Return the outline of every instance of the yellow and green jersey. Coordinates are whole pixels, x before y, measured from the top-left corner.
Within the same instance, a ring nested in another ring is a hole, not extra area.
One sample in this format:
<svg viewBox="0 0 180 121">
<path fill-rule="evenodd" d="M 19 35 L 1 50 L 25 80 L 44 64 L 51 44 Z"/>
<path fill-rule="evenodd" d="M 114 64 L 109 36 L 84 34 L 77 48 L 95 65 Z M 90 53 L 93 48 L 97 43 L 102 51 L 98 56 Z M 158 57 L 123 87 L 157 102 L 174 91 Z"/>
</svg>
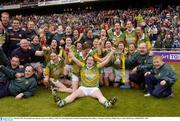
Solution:
<svg viewBox="0 0 180 121">
<path fill-rule="evenodd" d="M 127 31 L 127 30 L 124 32 L 125 36 L 125 41 L 127 45 L 126 46 L 132 43 L 135 43 L 136 46 L 137 40 L 137 36 L 135 30 L 133 30 L 130 32 Z"/>
<path fill-rule="evenodd" d="M 62 55 L 64 57 L 65 61 L 66 64 L 71 65 L 73 64 L 73 62 L 72 58 L 68 57 L 68 53 L 70 52 L 75 53 L 76 51 L 75 46 L 73 44 L 69 49 L 67 53 L 65 49 L 63 49 L 63 52 L 59 52 L 60 58 L 61 56 Z M 62 53 L 62 54 L 61 54 L 61 53 Z"/>
<path fill-rule="evenodd" d="M 100 72 L 100 70 L 97 64 L 97 66 L 90 67 L 92 68 L 87 67 L 84 63 L 82 63 L 82 67 L 80 72 L 81 78 L 81 86 L 90 87 L 99 87 Z"/>
<path fill-rule="evenodd" d="M 64 59 L 63 58 L 59 58 L 59 62 L 57 63 L 52 62 L 54 61 L 50 61 L 47 65 L 45 69 L 45 75 L 51 77 L 49 78 L 59 79 L 62 74 L 63 76 L 64 72 L 64 67 L 65 63 L 64 65 Z"/>
<path fill-rule="evenodd" d="M 144 21 L 142 16 L 140 15 L 139 15 L 135 17 L 135 19 L 139 25 L 141 23 Z"/>
<path fill-rule="evenodd" d="M 145 42 L 147 46 L 147 47 L 150 51 L 151 48 L 151 45 L 150 38 L 146 35 L 143 33 L 142 37 L 138 39 L 137 43 L 139 47 L 139 45 L 140 43 Z"/>
<path fill-rule="evenodd" d="M 52 52 L 57 53 L 55 50 L 51 49 L 49 50 L 45 50 L 44 53 L 45 65 L 50 62 L 50 55 Z"/>
<path fill-rule="evenodd" d="M 101 58 L 100 59 L 101 55 L 98 54 L 97 49 L 92 49 L 91 55 L 93 56 L 96 62 L 100 62 Z"/>
<path fill-rule="evenodd" d="M 108 31 L 108 35 L 110 40 L 112 40 L 113 45 L 118 46 L 118 45 L 120 41 L 125 42 L 125 35 L 121 32 L 120 31 L 120 35 L 118 35 L 114 32 L 110 31 Z"/>
<path fill-rule="evenodd" d="M 96 62 L 97 61 L 98 61 L 99 58 L 97 54 L 96 50 L 90 50 L 86 57 L 83 57 L 82 52 L 78 53 L 80 52 L 74 51 L 74 56 L 80 61 L 84 63 L 85 63 L 88 56 L 93 56 Z M 72 64 L 72 73 L 76 75 L 79 75 L 80 73 L 80 68 L 74 61 Z"/>
</svg>

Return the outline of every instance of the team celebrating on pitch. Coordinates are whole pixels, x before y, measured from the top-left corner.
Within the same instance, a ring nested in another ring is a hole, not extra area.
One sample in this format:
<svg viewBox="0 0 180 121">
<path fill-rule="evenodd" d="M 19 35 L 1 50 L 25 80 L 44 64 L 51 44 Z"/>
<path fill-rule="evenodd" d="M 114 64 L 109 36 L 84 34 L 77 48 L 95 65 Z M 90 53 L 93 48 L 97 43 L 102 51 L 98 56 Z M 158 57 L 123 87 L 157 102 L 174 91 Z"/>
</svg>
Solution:
<svg viewBox="0 0 180 121">
<path fill-rule="evenodd" d="M 11 20 L 8 12 L 1 13 L 0 30 L 0 98 L 8 96 L 15 96 L 15 99 L 19 99 L 31 97 L 36 93 L 38 86 L 42 86 L 46 89 L 50 89 L 53 96 L 54 100 L 58 107 L 62 107 L 78 98 L 88 96 L 98 99 L 99 102 L 107 108 L 111 107 L 117 102 L 116 94 L 108 100 L 101 91 L 101 87 L 106 86 L 110 86 L 113 88 L 129 89 L 136 88 L 144 91 L 144 96 L 168 97 L 173 95 L 172 87 L 177 79 L 175 71 L 173 70 L 171 66 L 164 62 L 162 57 L 158 55 L 153 55 L 152 49 L 154 45 L 158 45 L 158 37 L 155 36 L 153 28 L 154 24 L 144 27 L 145 22 L 140 14 L 135 19 L 136 23 L 130 19 L 123 22 L 121 21 L 115 15 L 114 21 L 112 26 L 105 23 L 98 31 L 91 26 L 88 28 L 79 28 L 74 25 L 73 28 L 70 24 L 65 26 L 60 24 L 56 26 L 52 24 L 45 24 L 37 29 L 35 25 L 37 20 L 28 19 L 24 27 L 20 20 L 25 18 L 17 16 Z M 171 34 L 168 29 L 160 33 L 168 40 Z M 56 92 L 65 92 L 70 94 L 64 98 L 58 96 Z"/>
</svg>

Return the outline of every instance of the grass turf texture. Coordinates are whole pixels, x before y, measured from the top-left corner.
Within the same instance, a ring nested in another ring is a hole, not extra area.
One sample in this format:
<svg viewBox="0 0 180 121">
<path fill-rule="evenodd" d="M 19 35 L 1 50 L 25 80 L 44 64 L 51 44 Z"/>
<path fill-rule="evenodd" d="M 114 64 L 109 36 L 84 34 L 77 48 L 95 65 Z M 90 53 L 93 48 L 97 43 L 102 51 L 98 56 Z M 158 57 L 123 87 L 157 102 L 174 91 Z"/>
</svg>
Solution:
<svg viewBox="0 0 180 121">
<path fill-rule="evenodd" d="M 154 116 L 180 116 L 180 104 L 179 106 L 180 98 L 180 82 L 178 81 L 177 81 L 173 88 L 174 90 L 174 97 L 169 97 L 165 99 L 161 99 L 153 97 L 143 97 L 144 93 L 140 90 L 136 90 L 132 89 L 128 90 L 118 89 L 120 88 L 105 87 L 101 88 L 102 91 L 105 96 L 105 97 L 109 98 L 113 96 L 117 96 L 118 100 L 116 104 L 113 108 L 109 109 L 104 108 L 97 100 L 90 97 L 87 97 L 81 98 L 70 104 L 66 105 L 62 108 L 58 108 L 54 102 L 50 93 L 51 92 L 45 89 L 41 88 L 39 88 L 39 89 L 35 96 L 32 97 L 28 99 L 18 100 L 18 101 L 13 98 L 15 97 L 7 97 L 0 99 L 0 116 L 9 116 L 13 117 L 20 116 L 26 117 L 24 116 L 38 116 L 49 117 L 54 116 L 58 117 L 65 116 L 75 116 L 82 117 L 80 116 L 87 117 L 85 116 L 91 117 L 89 116 L 97 117 L 95 116 L 102 117 L 100 116 L 112 117 L 135 116 L 149 116 L 147 117 Z M 176 64 L 171 66 L 175 69 L 177 73 L 177 77 L 180 77 L 180 65 Z M 68 95 L 67 93 L 57 93 L 62 97 L 64 97 Z"/>
</svg>

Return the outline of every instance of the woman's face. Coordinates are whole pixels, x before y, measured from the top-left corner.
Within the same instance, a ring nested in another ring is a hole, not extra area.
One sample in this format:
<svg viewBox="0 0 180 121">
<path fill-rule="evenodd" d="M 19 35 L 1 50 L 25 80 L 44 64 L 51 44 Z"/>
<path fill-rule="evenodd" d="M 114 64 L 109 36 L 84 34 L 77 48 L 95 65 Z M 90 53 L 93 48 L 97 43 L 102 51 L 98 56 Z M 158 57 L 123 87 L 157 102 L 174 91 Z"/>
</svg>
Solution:
<svg viewBox="0 0 180 121">
<path fill-rule="evenodd" d="M 124 50 L 124 44 L 123 43 L 119 43 L 118 48 L 120 50 Z"/>
<path fill-rule="evenodd" d="M 136 30 L 137 35 L 141 35 L 142 32 L 140 27 L 137 27 Z"/>
<path fill-rule="evenodd" d="M 71 45 L 72 41 L 71 42 L 71 38 L 66 38 L 66 45 Z"/>
<path fill-rule="evenodd" d="M 81 43 L 77 43 L 77 50 L 82 50 L 82 44 Z"/>
<path fill-rule="evenodd" d="M 57 46 L 57 41 L 56 40 L 52 40 L 51 45 L 51 46 L 54 50 Z"/>
<path fill-rule="evenodd" d="M 58 60 L 58 56 L 54 53 L 53 52 L 50 56 L 50 58 L 53 62 L 57 62 L 55 61 Z"/>
<path fill-rule="evenodd" d="M 129 21 L 128 21 L 126 26 L 128 30 L 131 30 L 132 28 L 132 23 Z"/>
<path fill-rule="evenodd" d="M 106 30 L 102 29 L 100 34 L 102 38 L 103 37 L 106 37 Z"/>
<path fill-rule="evenodd" d="M 33 39 L 33 43 L 35 44 L 39 44 L 39 37 L 37 36 L 36 35 Z"/>
<path fill-rule="evenodd" d="M 73 33 L 74 37 L 78 37 L 79 35 L 79 34 L 78 30 L 74 30 Z"/>
<path fill-rule="evenodd" d="M 134 44 L 130 44 L 129 47 L 129 52 L 130 54 L 135 52 L 136 48 L 135 48 Z"/>
<path fill-rule="evenodd" d="M 107 41 L 105 45 L 106 48 L 111 48 L 112 46 L 111 42 L 109 41 Z"/>
<path fill-rule="evenodd" d="M 89 56 L 87 59 L 86 63 L 87 67 L 92 67 L 94 64 L 94 60 L 92 56 Z"/>
<path fill-rule="evenodd" d="M 114 28 L 116 32 L 119 32 L 121 28 L 120 24 L 118 23 L 116 23 Z"/>
<path fill-rule="evenodd" d="M 93 43 L 93 47 L 97 48 L 98 44 L 98 39 L 94 39 Z"/>
</svg>

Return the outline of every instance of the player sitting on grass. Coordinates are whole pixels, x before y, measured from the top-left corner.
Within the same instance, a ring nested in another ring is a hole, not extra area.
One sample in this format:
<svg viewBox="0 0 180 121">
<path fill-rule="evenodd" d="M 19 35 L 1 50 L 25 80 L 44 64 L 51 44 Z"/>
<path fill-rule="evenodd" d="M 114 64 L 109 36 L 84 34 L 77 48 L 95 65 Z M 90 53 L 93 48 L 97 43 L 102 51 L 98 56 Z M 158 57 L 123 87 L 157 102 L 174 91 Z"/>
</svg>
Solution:
<svg viewBox="0 0 180 121">
<path fill-rule="evenodd" d="M 47 65 L 45 69 L 45 75 L 44 82 L 47 86 L 48 84 L 49 86 L 50 82 L 56 87 L 58 91 L 72 93 L 73 90 L 72 89 L 67 87 L 66 85 L 70 86 L 71 85 L 71 81 L 70 83 L 69 81 L 65 79 L 64 72 L 64 68 L 65 64 L 64 63 L 64 59 L 58 56 L 56 53 L 52 52 L 50 55 L 50 59 L 51 58 L 49 63 Z"/>
<path fill-rule="evenodd" d="M 157 55 L 153 57 L 153 68 L 151 72 L 146 72 L 145 75 L 145 80 L 147 87 L 147 89 L 148 93 L 143 96 L 149 96 L 164 97 L 170 96 L 172 93 L 172 88 L 171 88 L 173 84 L 174 84 L 177 79 L 176 74 L 169 65 L 164 63 L 162 59 L 162 57 Z"/>
<path fill-rule="evenodd" d="M 74 92 L 70 95 L 68 96 L 64 99 L 55 100 L 57 104 L 59 107 L 63 107 L 64 105 L 72 102 L 77 98 L 88 96 L 90 96 L 99 100 L 99 102 L 105 106 L 106 108 L 110 107 L 116 102 L 116 98 L 114 96 L 112 99 L 108 100 L 104 97 L 102 93 L 98 87 L 99 87 L 100 74 L 100 70 L 99 69 L 107 64 L 111 59 L 113 54 L 114 54 L 115 50 L 116 49 L 112 49 L 112 51 L 108 54 L 106 59 L 102 62 L 96 65 L 95 66 L 94 58 L 91 56 L 88 57 L 86 61 L 86 64 L 81 62 L 71 53 L 69 55 L 81 68 L 80 74 L 81 78 L 81 86 Z"/>
</svg>

